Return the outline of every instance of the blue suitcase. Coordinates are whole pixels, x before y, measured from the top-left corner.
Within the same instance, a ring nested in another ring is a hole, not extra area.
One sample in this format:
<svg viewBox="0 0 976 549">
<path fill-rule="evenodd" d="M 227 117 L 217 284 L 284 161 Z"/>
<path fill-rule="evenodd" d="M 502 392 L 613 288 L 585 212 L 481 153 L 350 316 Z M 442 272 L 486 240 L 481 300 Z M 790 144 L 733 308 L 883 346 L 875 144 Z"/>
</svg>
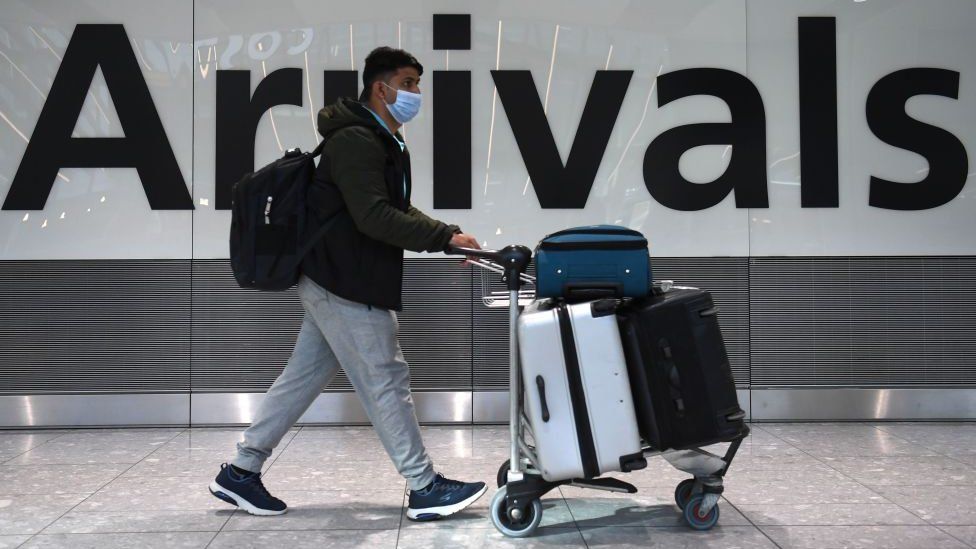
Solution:
<svg viewBox="0 0 976 549">
<path fill-rule="evenodd" d="M 601 297 L 646 297 L 650 292 L 652 282 L 647 240 L 640 232 L 612 225 L 594 225 L 568 229 L 551 234 L 542 240 L 536 249 L 535 258 L 537 275 L 536 292 L 537 297 L 559 297 L 589 299 Z"/>
</svg>

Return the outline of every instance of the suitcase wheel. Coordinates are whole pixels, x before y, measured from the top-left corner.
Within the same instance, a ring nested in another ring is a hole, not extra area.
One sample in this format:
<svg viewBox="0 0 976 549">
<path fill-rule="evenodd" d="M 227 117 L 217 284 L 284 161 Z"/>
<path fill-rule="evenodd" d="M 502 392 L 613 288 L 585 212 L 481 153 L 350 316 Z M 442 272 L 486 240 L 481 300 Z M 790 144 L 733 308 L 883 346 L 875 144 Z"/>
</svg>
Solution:
<svg viewBox="0 0 976 549">
<path fill-rule="evenodd" d="M 677 506 L 683 511 L 686 507 L 689 500 L 691 499 L 694 492 L 695 484 L 695 479 L 686 479 L 677 485 L 674 495 Z"/>
<path fill-rule="evenodd" d="M 525 516 L 513 517 L 507 508 L 507 489 L 504 485 L 496 493 L 492 499 L 490 507 L 490 516 L 493 524 L 497 530 L 507 537 L 520 538 L 531 536 L 540 524 L 542 516 L 542 506 L 539 499 L 533 500 L 525 509 Z"/>
<path fill-rule="evenodd" d="M 717 523 L 719 516 L 719 508 L 717 503 L 706 513 L 702 515 L 701 510 L 704 498 L 707 494 L 696 494 L 688 501 L 686 506 L 683 511 L 683 516 L 690 527 L 696 530 L 709 530 Z"/>
</svg>

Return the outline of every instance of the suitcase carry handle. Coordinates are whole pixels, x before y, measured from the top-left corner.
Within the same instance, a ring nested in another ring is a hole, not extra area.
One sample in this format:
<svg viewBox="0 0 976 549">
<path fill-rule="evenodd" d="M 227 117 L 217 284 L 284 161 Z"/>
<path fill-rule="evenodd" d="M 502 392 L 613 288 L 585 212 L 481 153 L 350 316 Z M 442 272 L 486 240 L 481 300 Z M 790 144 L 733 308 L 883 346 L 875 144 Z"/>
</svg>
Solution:
<svg viewBox="0 0 976 549">
<path fill-rule="evenodd" d="M 654 281 L 651 288 L 653 295 L 662 295 L 672 290 L 674 286 L 674 282 L 671 280 L 662 280 L 660 281 Z"/>
<path fill-rule="evenodd" d="M 740 409 L 738 412 L 733 413 L 726 416 L 726 420 L 731 422 L 740 420 L 744 419 L 746 415 L 745 411 Z"/>
<path fill-rule="evenodd" d="M 545 395 L 545 383 L 543 377 L 539 374 L 536 378 L 536 382 L 539 394 L 542 411 L 542 416 L 543 422 L 548 422 L 550 419 L 550 415 Z"/>
<path fill-rule="evenodd" d="M 715 316 L 721 310 L 717 307 L 713 307 L 699 312 L 699 317 L 705 318 L 703 317 Z"/>
<path fill-rule="evenodd" d="M 577 282 L 567 282 L 563 284 L 563 295 L 570 297 L 582 297 L 596 299 L 604 297 L 621 297 L 623 294 L 623 284 L 618 282 Z"/>
<path fill-rule="evenodd" d="M 662 365 L 668 369 L 668 382 L 670 395 L 675 409 L 676 417 L 683 418 L 686 411 L 683 397 L 682 386 L 679 370 L 673 360 L 673 354 L 671 346 L 667 339 L 663 338 L 657 343 L 664 359 Z"/>
</svg>

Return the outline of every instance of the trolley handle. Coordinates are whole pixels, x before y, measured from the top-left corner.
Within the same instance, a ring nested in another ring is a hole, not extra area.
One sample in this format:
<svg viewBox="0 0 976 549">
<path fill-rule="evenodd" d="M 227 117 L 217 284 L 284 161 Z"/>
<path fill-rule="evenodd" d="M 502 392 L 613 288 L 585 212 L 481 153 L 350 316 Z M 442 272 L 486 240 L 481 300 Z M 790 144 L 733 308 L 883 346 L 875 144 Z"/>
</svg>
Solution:
<svg viewBox="0 0 976 549">
<path fill-rule="evenodd" d="M 444 253 L 450 255 L 463 255 L 471 257 L 477 257 L 499 262 L 501 261 L 500 252 L 497 250 L 490 250 L 452 246 L 454 245 L 449 245 L 445 248 Z"/>
<path fill-rule="evenodd" d="M 523 276 L 528 267 L 532 254 L 529 248 L 519 245 L 510 245 L 498 250 L 487 250 L 459 247 L 448 245 L 443 252 L 450 255 L 462 255 L 486 259 L 498 264 L 504 271 L 504 279 L 507 283 L 509 290 L 518 290 L 523 280 Z"/>
<path fill-rule="evenodd" d="M 476 259 L 478 260 L 467 259 L 467 263 L 478 267 L 501 275 L 505 275 L 505 270 L 503 266 L 487 259 Z M 520 274 L 520 278 L 524 284 L 535 284 L 536 278 L 527 274 L 524 273 Z"/>
</svg>

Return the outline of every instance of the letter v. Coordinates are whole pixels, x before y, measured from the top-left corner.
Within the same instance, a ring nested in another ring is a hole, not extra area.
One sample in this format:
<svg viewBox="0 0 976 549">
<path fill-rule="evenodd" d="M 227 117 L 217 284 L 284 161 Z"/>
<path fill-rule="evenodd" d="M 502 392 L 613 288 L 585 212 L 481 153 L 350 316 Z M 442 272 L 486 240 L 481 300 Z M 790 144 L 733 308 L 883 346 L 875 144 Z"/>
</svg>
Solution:
<svg viewBox="0 0 976 549">
<path fill-rule="evenodd" d="M 491 73 L 523 159 L 542 208 L 584 208 L 634 71 L 597 71 L 587 99 L 567 162 L 563 164 L 530 71 L 524 70 L 493 70 Z"/>
</svg>

